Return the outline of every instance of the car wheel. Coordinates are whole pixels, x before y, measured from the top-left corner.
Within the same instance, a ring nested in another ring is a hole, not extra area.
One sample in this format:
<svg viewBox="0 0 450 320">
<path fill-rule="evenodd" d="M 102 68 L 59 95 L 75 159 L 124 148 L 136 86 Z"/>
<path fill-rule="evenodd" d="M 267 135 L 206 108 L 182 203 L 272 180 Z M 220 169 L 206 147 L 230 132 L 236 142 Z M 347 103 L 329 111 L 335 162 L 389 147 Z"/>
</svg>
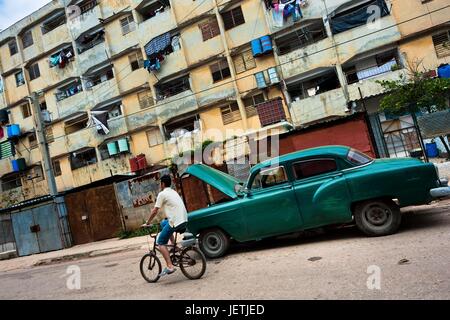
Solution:
<svg viewBox="0 0 450 320">
<path fill-rule="evenodd" d="M 222 230 L 218 229 L 210 229 L 200 233 L 200 248 L 203 252 L 208 258 L 216 258 L 220 257 L 224 255 L 228 249 L 230 245 L 230 240 L 229 236 L 225 234 Z"/>
<path fill-rule="evenodd" d="M 393 201 L 377 200 L 371 200 L 358 204 L 355 208 L 354 212 L 356 225 L 361 231 L 370 236 L 382 236 L 392 234 L 396 232 L 401 222 L 401 213 L 399 208 Z"/>
</svg>

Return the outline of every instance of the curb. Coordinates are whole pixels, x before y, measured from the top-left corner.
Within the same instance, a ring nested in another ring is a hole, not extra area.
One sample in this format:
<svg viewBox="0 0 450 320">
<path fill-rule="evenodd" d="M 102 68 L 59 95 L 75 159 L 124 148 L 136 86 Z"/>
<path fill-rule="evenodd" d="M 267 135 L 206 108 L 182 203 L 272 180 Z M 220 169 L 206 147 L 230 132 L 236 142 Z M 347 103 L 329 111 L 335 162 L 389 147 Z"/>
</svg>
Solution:
<svg viewBox="0 0 450 320">
<path fill-rule="evenodd" d="M 67 255 L 59 257 L 40 260 L 34 263 L 33 266 L 42 266 L 49 265 L 66 262 L 71 261 L 84 259 L 104 256 L 122 252 L 127 251 L 132 251 L 142 249 L 144 245 L 140 244 L 138 245 L 134 245 L 125 247 L 97 250 L 90 251 L 86 252 Z"/>
</svg>

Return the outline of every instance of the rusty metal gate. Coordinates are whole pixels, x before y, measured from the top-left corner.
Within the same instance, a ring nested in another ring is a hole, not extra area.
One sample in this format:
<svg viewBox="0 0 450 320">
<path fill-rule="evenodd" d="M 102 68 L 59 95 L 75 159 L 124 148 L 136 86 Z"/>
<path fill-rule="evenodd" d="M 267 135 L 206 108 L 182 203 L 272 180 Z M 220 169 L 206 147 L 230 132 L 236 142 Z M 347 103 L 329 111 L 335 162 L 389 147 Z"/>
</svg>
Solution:
<svg viewBox="0 0 450 320">
<path fill-rule="evenodd" d="M 120 211 L 117 202 L 113 185 L 90 189 L 66 195 L 65 197 L 69 220 L 73 241 L 76 245 L 108 239 L 116 237 L 118 232 L 123 229 L 120 216 Z"/>
</svg>

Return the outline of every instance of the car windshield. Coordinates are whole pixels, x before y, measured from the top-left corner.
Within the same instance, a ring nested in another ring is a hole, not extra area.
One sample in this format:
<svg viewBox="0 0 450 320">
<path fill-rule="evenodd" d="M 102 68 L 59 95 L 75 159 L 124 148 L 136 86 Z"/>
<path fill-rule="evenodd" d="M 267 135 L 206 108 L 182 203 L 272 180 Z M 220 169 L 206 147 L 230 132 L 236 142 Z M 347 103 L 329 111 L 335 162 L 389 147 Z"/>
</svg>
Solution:
<svg viewBox="0 0 450 320">
<path fill-rule="evenodd" d="M 347 160 L 356 165 L 364 165 L 369 163 L 373 161 L 373 159 L 365 154 L 354 149 L 350 149 L 347 155 Z"/>
</svg>

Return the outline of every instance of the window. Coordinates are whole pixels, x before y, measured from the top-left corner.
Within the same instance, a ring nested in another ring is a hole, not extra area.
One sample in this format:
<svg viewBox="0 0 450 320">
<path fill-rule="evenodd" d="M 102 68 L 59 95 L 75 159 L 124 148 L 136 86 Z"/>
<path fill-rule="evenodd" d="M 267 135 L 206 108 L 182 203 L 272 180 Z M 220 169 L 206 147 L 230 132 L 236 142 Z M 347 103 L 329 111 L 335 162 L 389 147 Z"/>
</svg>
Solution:
<svg viewBox="0 0 450 320">
<path fill-rule="evenodd" d="M 71 169 L 74 170 L 93 164 L 97 163 L 98 161 L 95 148 L 91 148 L 89 149 L 84 151 L 71 153 L 70 155 L 70 159 Z"/>
<path fill-rule="evenodd" d="M 122 34 L 125 35 L 136 30 L 136 25 L 134 19 L 132 15 L 129 15 L 129 16 L 120 20 L 121 27 L 122 31 Z"/>
<path fill-rule="evenodd" d="M 52 164 L 53 168 L 53 172 L 55 177 L 63 175 L 62 174 L 62 169 L 61 171 L 60 161 L 58 160 L 53 160 Z"/>
<path fill-rule="evenodd" d="M 101 71 L 94 75 L 86 77 L 89 80 L 85 83 L 87 88 L 91 88 L 96 86 L 102 83 L 110 80 L 114 78 L 114 73 L 112 67 L 111 68 L 105 69 Z"/>
<path fill-rule="evenodd" d="M 141 109 L 145 109 L 153 106 L 154 104 L 154 100 L 152 96 L 151 91 L 146 91 L 144 92 L 138 93 L 138 98 L 140 106 Z"/>
<path fill-rule="evenodd" d="M 22 39 L 23 48 L 25 48 L 29 47 L 34 44 L 33 39 L 32 30 L 28 30 L 23 34 Z"/>
<path fill-rule="evenodd" d="M 438 58 L 442 58 L 448 56 L 450 56 L 450 32 L 448 29 L 447 31 L 437 34 L 432 37 L 436 53 Z"/>
<path fill-rule="evenodd" d="M 242 99 L 246 108 L 246 111 L 247 117 L 257 116 L 257 111 L 255 106 L 266 101 L 265 100 L 264 94 L 261 93 L 247 98 Z"/>
<path fill-rule="evenodd" d="M 8 43 L 10 54 L 10 56 L 13 56 L 18 53 L 18 49 L 16 40 L 12 40 Z"/>
<path fill-rule="evenodd" d="M 66 23 L 66 16 L 65 12 L 60 12 L 50 20 L 46 22 L 45 21 L 41 27 L 42 34 L 45 34 L 53 30 Z"/>
<path fill-rule="evenodd" d="M 169 0 L 159 0 L 157 1 L 153 1 L 146 5 L 141 8 L 136 8 L 136 11 L 140 14 L 142 18 L 142 22 L 157 16 L 164 13 L 165 12 L 169 12 L 168 8 L 170 7 L 170 3 Z"/>
<path fill-rule="evenodd" d="M 206 41 L 219 35 L 220 35 L 220 31 L 218 23 L 216 19 L 214 18 L 215 19 L 211 19 L 207 22 L 199 24 L 199 27 L 202 34 L 203 40 L 204 41 Z"/>
<path fill-rule="evenodd" d="M 29 135 L 28 137 L 29 147 L 30 149 L 34 149 L 37 148 L 38 144 L 36 134 L 32 133 L 34 134 Z"/>
<path fill-rule="evenodd" d="M 139 51 L 128 56 L 132 71 L 138 70 L 139 69 L 143 67 L 144 61 L 141 53 Z"/>
<path fill-rule="evenodd" d="M 30 169 L 27 176 L 28 178 L 28 180 L 32 180 L 36 182 L 39 182 L 44 180 L 44 178 L 43 169 L 41 165 L 36 165 L 38 166 L 34 166 L 31 170 Z"/>
<path fill-rule="evenodd" d="M 233 56 L 233 61 L 235 68 L 237 74 L 256 68 L 256 62 L 253 56 L 252 50 L 248 50 L 244 52 L 234 57 Z"/>
<path fill-rule="evenodd" d="M 83 14 L 87 12 L 87 11 L 91 10 L 97 5 L 97 1 L 95 0 L 85 0 L 78 4 L 77 4 L 80 9 L 82 15 Z"/>
<path fill-rule="evenodd" d="M 32 65 L 31 65 L 28 70 L 29 74 L 30 80 L 31 81 L 35 79 L 40 77 L 40 72 L 39 65 L 40 64 L 36 63 Z"/>
<path fill-rule="evenodd" d="M 56 97 L 57 101 L 61 101 L 74 95 L 78 94 L 78 93 L 83 91 L 83 89 L 81 84 L 78 80 L 58 89 L 56 93 Z"/>
<path fill-rule="evenodd" d="M 275 41 L 279 55 L 283 55 L 311 44 L 319 41 L 328 37 L 322 20 L 319 22 L 315 22 L 309 25 L 307 25 L 301 28 L 279 37 L 275 39 Z"/>
<path fill-rule="evenodd" d="M 364 165 L 369 163 L 373 161 L 373 159 L 366 155 L 354 149 L 350 149 L 350 150 L 347 156 L 347 160 L 348 160 L 354 164 L 357 165 Z"/>
<path fill-rule="evenodd" d="M 238 104 L 237 103 L 233 103 L 229 105 L 224 107 L 221 107 L 221 112 L 223 123 L 224 125 L 229 124 L 236 121 L 241 120 L 241 116 Z"/>
<path fill-rule="evenodd" d="M 23 119 L 25 119 L 31 116 L 32 115 L 31 110 L 31 108 L 29 104 L 28 103 L 26 104 L 21 105 L 21 110 Z"/>
<path fill-rule="evenodd" d="M 54 142 L 54 138 L 53 131 L 51 127 L 47 127 L 45 131 L 46 131 L 46 135 L 47 143 L 50 143 Z"/>
<path fill-rule="evenodd" d="M 24 76 L 22 71 L 19 72 L 15 74 L 16 85 L 17 87 L 21 86 L 25 84 L 25 81 Z"/>
<path fill-rule="evenodd" d="M 213 82 L 217 82 L 225 79 L 231 76 L 230 70 L 228 64 L 226 60 L 223 60 L 210 66 L 210 69 L 212 74 Z"/>
<path fill-rule="evenodd" d="M 224 22 L 225 30 L 228 30 L 245 23 L 245 21 L 241 7 L 240 6 L 236 8 L 222 14 L 223 22 Z"/>
<path fill-rule="evenodd" d="M 274 186 L 285 183 L 289 180 L 288 179 L 284 167 L 280 166 L 280 167 L 262 170 L 256 175 L 253 181 L 251 188 L 252 190 L 257 189 L 262 189 Z"/>
<path fill-rule="evenodd" d="M 148 131 L 147 132 L 147 137 L 149 146 L 152 147 L 159 145 L 163 143 L 163 138 L 159 129 L 153 129 Z"/>
<path fill-rule="evenodd" d="M 304 161 L 294 164 L 293 167 L 295 174 L 296 179 L 298 180 L 320 175 L 323 174 L 332 172 L 337 171 L 337 165 L 335 159 L 316 159 L 312 160 Z"/>
<path fill-rule="evenodd" d="M 8 191 L 22 186 L 22 183 L 21 178 L 19 173 L 15 173 L 2 178 L 1 183 L 1 190 L 4 191 Z"/>
<path fill-rule="evenodd" d="M 155 86 L 157 90 L 157 99 L 159 100 L 163 100 L 167 98 L 181 93 L 185 91 L 190 90 L 190 85 L 189 76 L 187 75 L 159 85 Z"/>
<path fill-rule="evenodd" d="M 75 119 L 65 122 L 65 132 L 67 135 L 84 129 L 87 127 L 88 121 L 89 120 L 87 115 L 83 115 L 83 116 L 75 118 Z"/>
</svg>

